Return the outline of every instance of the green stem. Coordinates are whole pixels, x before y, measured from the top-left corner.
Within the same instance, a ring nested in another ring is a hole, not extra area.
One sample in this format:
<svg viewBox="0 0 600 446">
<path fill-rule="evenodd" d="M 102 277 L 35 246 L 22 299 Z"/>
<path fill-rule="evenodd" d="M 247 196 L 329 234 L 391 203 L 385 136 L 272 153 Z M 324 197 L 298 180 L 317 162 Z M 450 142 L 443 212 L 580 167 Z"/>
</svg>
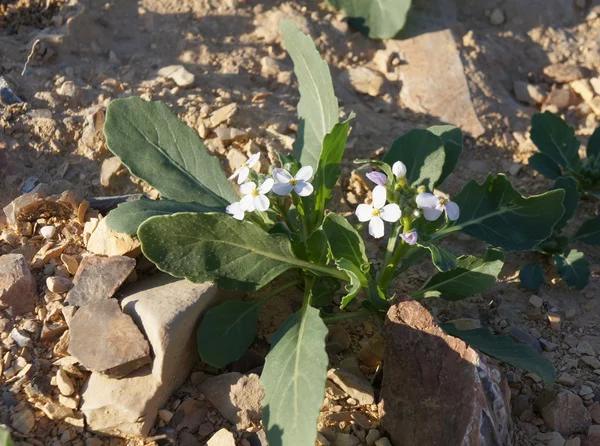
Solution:
<svg viewBox="0 0 600 446">
<path fill-rule="evenodd" d="M 264 296 L 263 296 L 256 301 L 256 305 L 261 305 L 273 297 L 288 289 L 298 285 L 302 283 L 302 280 L 298 279 L 291 282 L 287 283 L 276 289 L 271 291 Z"/>
<path fill-rule="evenodd" d="M 379 283 L 380 289 L 384 292 L 386 292 L 393 277 L 396 267 L 409 250 L 411 246 L 407 244 L 403 239 L 401 243 L 396 249 L 390 261 L 385 266 L 385 268 L 379 279 Z M 411 229 L 411 222 L 409 217 L 403 217 L 403 233 L 408 233 Z"/>
<path fill-rule="evenodd" d="M 381 274 L 383 274 L 387 269 L 391 258 L 394 252 L 394 250 L 401 228 L 400 222 L 395 222 L 392 229 L 392 233 L 388 241 L 388 242 L 384 259 L 382 266 Z"/>
<path fill-rule="evenodd" d="M 380 312 L 376 310 L 364 309 L 354 312 L 349 312 L 333 315 L 323 315 L 322 320 L 327 324 L 334 323 L 346 320 L 363 317 L 367 317 L 374 314 L 379 314 Z"/>
<path fill-rule="evenodd" d="M 303 303 L 302 310 L 303 311 L 309 306 L 312 304 L 312 293 L 311 293 L 313 285 L 315 281 L 315 277 L 313 276 L 305 276 L 304 280 L 305 286 Z"/>
</svg>

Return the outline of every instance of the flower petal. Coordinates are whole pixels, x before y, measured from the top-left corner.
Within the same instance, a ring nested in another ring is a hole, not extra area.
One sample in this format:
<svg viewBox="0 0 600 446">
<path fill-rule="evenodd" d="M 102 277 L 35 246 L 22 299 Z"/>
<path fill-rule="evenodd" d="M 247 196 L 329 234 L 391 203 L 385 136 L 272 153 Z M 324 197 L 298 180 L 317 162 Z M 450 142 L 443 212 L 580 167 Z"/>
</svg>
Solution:
<svg viewBox="0 0 600 446">
<path fill-rule="evenodd" d="M 286 170 L 281 168 L 275 168 L 273 171 L 273 177 L 277 183 L 289 183 L 289 181 L 293 178 L 291 174 Z"/>
<path fill-rule="evenodd" d="M 373 210 L 374 210 L 372 206 L 367 204 L 359 204 L 355 212 L 355 214 L 361 223 L 362 222 L 370 221 L 373 216 Z"/>
<path fill-rule="evenodd" d="M 240 202 L 235 202 L 233 203 L 232 203 L 226 207 L 226 213 L 232 215 L 240 211 Z"/>
<path fill-rule="evenodd" d="M 268 198 L 263 194 L 260 195 L 256 196 L 255 195 L 253 202 L 254 208 L 259 211 L 265 211 L 269 208 L 270 204 L 270 202 Z"/>
<path fill-rule="evenodd" d="M 416 200 L 417 206 L 422 209 L 429 208 L 433 208 L 439 204 L 439 198 L 431 193 L 421 193 L 417 195 Z"/>
<path fill-rule="evenodd" d="M 296 173 L 295 178 L 296 180 L 301 181 L 309 181 L 313 174 L 313 168 L 310 166 L 304 166 Z"/>
<path fill-rule="evenodd" d="M 246 162 L 246 165 L 251 168 L 257 163 L 260 157 L 260 152 L 258 152 L 256 153 L 251 155 Z"/>
<path fill-rule="evenodd" d="M 393 164 L 392 169 L 393 174 L 397 177 L 395 178 L 401 178 L 406 176 L 407 170 L 406 165 L 400 161 L 398 161 Z"/>
<path fill-rule="evenodd" d="M 397 204 L 388 204 L 382 208 L 380 212 L 380 216 L 384 221 L 391 222 L 395 222 L 399 220 L 401 216 L 401 210 Z"/>
<path fill-rule="evenodd" d="M 275 181 L 271 178 L 267 178 L 258 189 L 259 193 L 261 194 L 265 194 L 269 192 L 270 192 L 273 187 Z"/>
<path fill-rule="evenodd" d="M 460 210 L 458 205 L 454 202 L 447 200 L 445 204 L 446 210 L 448 217 L 451 221 L 457 221 L 460 215 Z"/>
<path fill-rule="evenodd" d="M 242 184 L 240 187 L 240 191 L 242 194 L 243 195 L 247 195 L 252 193 L 256 188 L 256 184 L 253 182 L 249 182 Z"/>
<path fill-rule="evenodd" d="M 378 216 L 374 216 L 370 221 L 369 224 L 369 234 L 375 238 L 379 238 L 383 237 L 384 233 L 384 223 L 382 219 Z"/>
<path fill-rule="evenodd" d="M 385 186 L 387 183 L 387 176 L 381 172 L 377 172 L 373 171 L 374 172 L 368 172 L 366 175 L 372 182 L 378 185 Z"/>
<path fill-rule="evenodd" d="M 418 240 L 418 235 L 416 231 L 412 231 L 410 232 L 405 234 L 401 234 L 400 236 L 407 244 L 412 246 L 416 244 Z"/>
<path fill-rule="evenodd" d="M 231 180 L 237 177 L 239 174 L 240 169 L 236 169 L 230 177 L 228 177 L 228 180 Z"/>
<path fill-rule="evenodd" d="M 272 189 L 275 194 L 283 196 L 289 195 L 293 188 L 292 184 L 286 183 L 277 183 L 275 184 L 274 184 Z"/>
<path fill-rule="evenodd" d="M 378 209 L 382 208 L 385 204 L 387 199 L 387 191 L 385 187 L 377 185 L 373 190 L 372 195 L 372 203 L 374 208 Z"/>
<path fill-rule="evenodd" d="M 239 173 L 239 174 L 237 182 L 239 184 L 241 184 L 245 182 L 249 175 L 250 171 L 248 167 L 242 167 L 238 169 Z"/>
<path fill-rule="evenodd" d="M 443 211 L 439 210 L 435 208 L 430 208 L 424 207 L 426 208 L 422 208 L 425 219 L 429 221 L 433 221 L 437 220 L 442 213 Z"/>
<path fill-rule="evenodd" d="M 299 196 L 304 197 L 311 195 L 313 191 L 313 187 L 312 184 L 305 181 L 299 180 L 294 187 L 294 190 Z"/>
<path fill-rule="evenodd" d="M 254 199 L 254 195 L 250 194 L 243 196 L 240 202 L 240 208 L 244 211 L 250 212 L 254 211 L 254 205 L 253 201 Z"/>
</svg>

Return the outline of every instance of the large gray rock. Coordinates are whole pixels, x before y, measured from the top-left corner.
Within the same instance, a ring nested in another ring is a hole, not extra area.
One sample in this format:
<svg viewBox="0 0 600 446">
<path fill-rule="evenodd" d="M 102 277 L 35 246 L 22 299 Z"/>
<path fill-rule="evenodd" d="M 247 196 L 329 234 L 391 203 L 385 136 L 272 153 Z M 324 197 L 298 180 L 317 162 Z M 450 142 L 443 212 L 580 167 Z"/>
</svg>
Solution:
<svg viewBox="0 0 600 446">
<path fill-rule="evenodd" d="M 193 364 L 197 361 L 196 332 L 198 320 L 207 309 L 218 301 L 220 295 L 215 284 L 198 284 L 176 279 L 161 273 L 139 282 L 124 290 L 126 296 L 121 303 L 124 312 L 132 317 L 145 334 L 151 344 L 154 355 L 153 363 L 120 380 L 92 373 L 82 391 L 82 410 L 86 417 L 89 429 L 93 431 L 122 436 L 133 435 L 146 436 L 153 425 L 159 409 L 176 389 L 183 384 Z"/>
<path fill-rule="evenodd" d="M 19 315 L 34 311 L 35 307 L 35 301 L 37 297 L 37 288 L 35 279 L 31 273 L 23 255 L 19 254 L 7 254 L 0 257 L 0 304 L 6 307 L 14 315 Z"/>
</svg>

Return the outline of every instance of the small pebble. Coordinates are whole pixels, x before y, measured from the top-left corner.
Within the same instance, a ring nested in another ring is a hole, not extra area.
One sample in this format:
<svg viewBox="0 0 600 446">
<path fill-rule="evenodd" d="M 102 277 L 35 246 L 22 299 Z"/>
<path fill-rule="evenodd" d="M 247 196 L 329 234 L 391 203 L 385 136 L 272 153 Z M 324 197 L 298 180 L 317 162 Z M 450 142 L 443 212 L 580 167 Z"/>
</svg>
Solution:
<svg viewBox="0 0 600 446">
<path fill-rule="evenodd" d="M 61 394 L 65 396 L 69 396 L 73 394 L 76 390 L 74 385 L 71 379 L 65 371 L 60 367 L 56 375 L 56 383 L 59 390 Z"/>
<path fill-rule="evenodd" d="M 46 285 L 49 291 L 54 293 L 61 294 L 65 293 L 71 289 L 72 283 L 70 279 L 62 277 L 57 276 L 53 276 L 46 279 Z"/>
<path fill-rule="evenodd" d="M 44 238 L 48 239 L 52 239 L 54 236 L 56 232 L 56 227 L 54 226 L 45 226 L 40 229 L 40 233 Z"/>
<path fill-rule="evenodd" d="M 505 14 L 503 10 L 499 8 L 494 8 L 491 12 L 489 18 L 489 23 L 494 26 L 498 26 L 503 24 L 504 23 L 506 19 Z"/>
</svg>

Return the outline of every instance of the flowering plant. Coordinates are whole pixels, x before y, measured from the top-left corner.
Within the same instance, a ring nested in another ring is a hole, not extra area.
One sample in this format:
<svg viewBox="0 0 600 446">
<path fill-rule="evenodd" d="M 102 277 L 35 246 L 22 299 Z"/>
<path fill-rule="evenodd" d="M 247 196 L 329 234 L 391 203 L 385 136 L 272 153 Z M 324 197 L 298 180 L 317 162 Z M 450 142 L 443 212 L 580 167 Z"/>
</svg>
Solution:
<svg viewBox="0 0 600 446">
<path fill-rule="evenodd" d="M 209 155 L 195 132 L 178 121 L 165 105 L 134 98 L 114 100 L 108 107 L 105 132 L 108 147 L 137 176 L 162 192 L 160 200 L 140 200 L 122 204 L 108 215 L 108 223 L 113 229 L 139 236 L 144 255 L 165 272 L 196 282 L 212 281 L 226 289 L 248 292 L 258 291 L 280 276 L 286 282 L 257 300 L 228 301 L 206 312 L 198 331 L 198 350 L 203 361 L 220 368 L 240 358 L 254 341 L 260 305 L 289 288 L 300 287 L 305 295 L 300 309 L 286 319 L 273 336 L 261 379 L 265 391 L 263 422 L 271 445 L 314 445 L 318 413 L 323 401 L 328 361 L 325 346 L 328 323 L 359 316 L 383 316 L 395 298 L 393 280 L 427 256 L 439 271 L 410 295 L 415 299 L 434 297 L 455 301 L 483 291 L 494 283 L 503 265 L 503 250 L 530 250 L 548 237 L 563 214 L 563 189 L 553 190 L 537 196 L 524 197 L 513 188 L 504 175 L 489 176 L 482 185 L 471 180 L 452 200 L 435 189 L 453 172 L 462 151 L 462 132 L 454 126 L 438 126 L 410 131 L 396 139 L 382 160 L 356 160 L 357 164 L 369 163 L 373 170 L 367 176 L 374 184 L 371 199 L 359 205 L 350 221 L 328 208 L 340 171 L 351 118 L 339 123 L 338 106 L 327 65 L 321 60 L 312 40 L 286 21 L 280 25 L 298 79 L 301 98 L 297 108 L 300 120 L 293 155 L 279 154 L 279 165 L 261 173 L 250 168 L 258 166 L 259 154 L 253 154 L 230 178 L 239 184 L 240 196 L 220 168 L 218 160 Z M 553 366 L 528 347 L 490 334 L 487 328 L 462 332 L 447 326 L 447 330 L 492 356 L 536 372 L 548 383 L 554 380 Z M 459 231 L 482 240 L 491 247 L 482 255 L 456 255 L 438 244 L 441 239 Z M 378 239 L 388 237 L 383 259 L 369 258 L 361 234 Z M 340 310 L 331 312 L 332 302 L 338 303 Z"/>
</svg>

